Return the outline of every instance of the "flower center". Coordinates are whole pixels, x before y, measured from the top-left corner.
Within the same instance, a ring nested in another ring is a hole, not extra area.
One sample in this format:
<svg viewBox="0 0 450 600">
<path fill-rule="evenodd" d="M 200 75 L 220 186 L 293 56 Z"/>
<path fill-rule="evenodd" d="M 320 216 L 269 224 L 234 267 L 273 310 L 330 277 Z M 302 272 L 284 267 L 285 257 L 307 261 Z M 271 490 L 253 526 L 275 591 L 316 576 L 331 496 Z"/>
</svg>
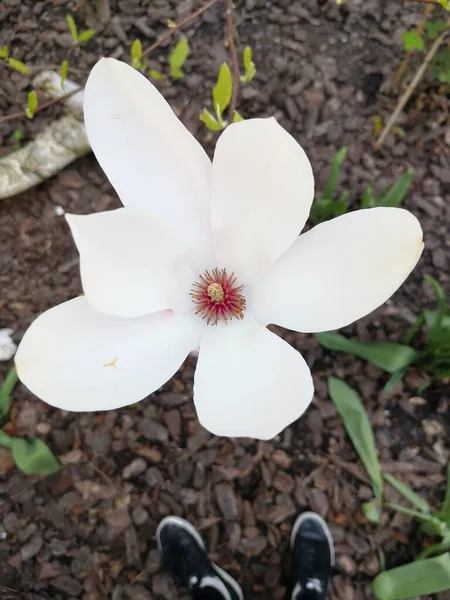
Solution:
<svg viewBox="0 0 450 600">
<path fill-rule="evenodd" d="M 197 308 L 196 314 L 200 314 L 206 320 L 208 325 L 215 325 L 221 320 L 226 322 L 234 317 L 243 319 L 245 307 L 245 299 L 241 293 L 243 287 L 236 284 L 237 279 L 234 274 L 228 275 L 226 269 L 219 269 L 215 268 L 211 272 L 207 271 L 202 275 L 199 276 L 199 280 L 193 284 L 191 295 L 193 301 Z"/>
</svg>

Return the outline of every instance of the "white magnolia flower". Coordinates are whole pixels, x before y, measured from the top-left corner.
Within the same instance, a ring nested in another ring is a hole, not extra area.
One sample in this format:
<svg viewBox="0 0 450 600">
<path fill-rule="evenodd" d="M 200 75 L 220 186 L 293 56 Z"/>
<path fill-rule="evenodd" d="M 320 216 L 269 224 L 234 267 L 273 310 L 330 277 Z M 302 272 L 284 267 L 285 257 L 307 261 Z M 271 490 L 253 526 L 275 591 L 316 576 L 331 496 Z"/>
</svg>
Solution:
<svg viewBox="0 0 450 600">
<path fill-rule="evenodd" d="M 0 361 L 7 361 L 11 359 L 14 355 L 16 351 L 17 347 L 12 338 L 13 330 L 11 329 L 0 329 Z"/>
<path fill-rule="evenodd" d="M 372 311 L 392 295 L 414 267 L 423 249 L 421 228 L 416 218 L 404 209 L 376 208 L 345 214 L 298 237 L 307 219 L 313 198 L 314 181 L 310 164 L 300 145 L 273 119 L 252 119 L 229 126 L 219 138 L 212 164 L 203 149 L 176 117 L 156 88 L 138 72 L 117 60 L 103 59 L 93 68 L 85 90 L 84 110 L 88 137 L 97 158 L 123 202 L 124 208 L 86 216 L 66 215 L 81 257 L 81 276 L 85 294 L 45 312 L 29 327 L 15 357 L 19 376 L 32 392 L 53 406 L 76 411 L 109 410 L 137 402 L 162 386 L 178 369 L 191 350 L 200 347 L 194 385 L 194 400 L 200 422 L 214 434 L 270 439 L 305 412 L 314 394 L 311 373 L 301 354 L 265 327 L 272 323 L 304 333 L 339 329 Z"/>
</svg>

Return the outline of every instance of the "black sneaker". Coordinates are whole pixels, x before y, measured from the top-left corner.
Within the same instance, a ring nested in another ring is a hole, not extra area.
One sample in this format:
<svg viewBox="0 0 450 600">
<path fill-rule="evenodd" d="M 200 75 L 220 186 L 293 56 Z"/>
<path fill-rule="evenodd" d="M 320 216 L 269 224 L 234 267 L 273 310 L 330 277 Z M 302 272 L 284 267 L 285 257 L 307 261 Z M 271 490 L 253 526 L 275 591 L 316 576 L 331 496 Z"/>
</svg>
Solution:
<svg viewBox="0 0 450 600">
<path fill-rule="evenodd" d="M 162 520 L 157 529 L 156 536 L 158 548 L 162 555 L 164 564 L 176 583 L 189 589 L 195 598 L 207 597 L 228 600 L 243 600 L 243 594 L 239 585 L 231 576 L 209 560 L 202 540 L 198 532 L 190 523 L 179 517 L 169 516 Z"/>
<path fill-rule="evenodd" d="M 294 587 L 291 596 L 292 600 L 326 600 L 329 581 L 334 563 L 334 548 L 331 534 L 324 520 L 314 512 L 306 512 L 299 516 L 294 525 L 291 538 L 291 548 L 293 552 Z"/>
</svg>

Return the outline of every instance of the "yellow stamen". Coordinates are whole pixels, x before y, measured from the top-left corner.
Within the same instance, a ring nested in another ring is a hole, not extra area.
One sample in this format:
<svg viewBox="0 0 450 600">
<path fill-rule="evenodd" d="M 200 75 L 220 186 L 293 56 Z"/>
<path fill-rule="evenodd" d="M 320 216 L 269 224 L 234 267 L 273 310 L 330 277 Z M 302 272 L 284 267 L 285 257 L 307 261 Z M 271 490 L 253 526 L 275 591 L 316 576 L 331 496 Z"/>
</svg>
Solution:
<svg viewBox="0 0 450 600">
<path fill-rule="evenodd" d="M 223 302 L 224 298 L 224 292 L 222 286 L 218 283 L 212 283 L 207 287 L 207 292 L 209 296 L 213 301 L 218 302 Z"/>
</svg>

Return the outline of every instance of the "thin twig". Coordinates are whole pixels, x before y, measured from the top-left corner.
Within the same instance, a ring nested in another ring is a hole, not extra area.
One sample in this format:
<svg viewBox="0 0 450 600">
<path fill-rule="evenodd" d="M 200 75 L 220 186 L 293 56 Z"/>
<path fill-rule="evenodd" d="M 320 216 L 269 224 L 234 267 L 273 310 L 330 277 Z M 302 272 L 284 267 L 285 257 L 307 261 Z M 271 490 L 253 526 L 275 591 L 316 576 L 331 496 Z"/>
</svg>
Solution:
<svg viewBox="0 0 450 600">
<path fill-rule="evenodd" d="M 405 74 L 411 60 L 412 52 L 408 51 L 406 54 L 397 71 L 393 88 L 394 93 L 397 93 L 399 91 L 401 82 Z M 425 24 L 428 19 L 433 8 L 432 5 L 427 3 L 425 6 L 423 16 L 419 24 L 416 29 L 417 34 L 421 37 Z"/>
<path fill-rule="evenodd" d="M 59 103 L 64 101 L 78 93 L 84 89 L 80 87 L 57 98 L 54 98 L 42 104 L 36 108 L 35 113 L 39 112 L 51 106 Z M 25 112 L 21 112 L 19 113 L 14 113 L 0 118 L 0 123 L 1 123 L 25 117 Z"/>
<path fill-rule="evenodd" d="M 193 21 L 204 12 L 216 4 L 220 0 L 210 0 L 196 11 L 187 17 L 174 24 L 142 53 L 142 57 L 146 57 L 157 48 L 163 44 L 167 40 L 178 30 Z M 56 104 L 63 102 L 72 96 L 84 90 L 84 86 L 57 98 L 48 101 L 38 106 L 35 111 L 35 114 L 44 110 Z M 0 117 L 0 123 L 14 120 L 24 118 L 27 114 L 23 111 Z"/>
<path fill-rule="evenodd" d="M 442 8 L 442 4 L 441 4 L 436 0 L 399 0 L 406 3 L 418 3 L 430 5 L 439 6 Z"/>
<path fill-rule="evenodd" d="M 386 137 L 397 119 L 399 114 L 403 109 L 415 89 L 425 73 L 427 68 L 437 51 L 441 43 L 450 29 L 450 19 L 446 21 L 446 27 L 432 45 L 428 51 L 410 83 L 404 93 L 399 100 L 392 114 L 376 142 L 375 147 L 376 150 L 380 149 Z"/>
<path fill-rule="evenodd" d="M 236 108 L 238 95 L 239 79 L 239 69 L 237 51 L 235 41 L 235 37 L 233 17 L 233 0 L 226 0 L 226 12 L 227 34 L 228 46 L 230 54 L 232 79 L 232 93 L 228 115 L 228 121 L 232 124 Z"/>
<path fill-rule="evenodd" d="M 171 37 L 175 32 L 195 19 L 218 2 L 218 0 L 211 0 L 205 4 L 192 14 L 169 27 L 169 29 L 157 40 L 151 45 L 142 53 L 142 57 L 146 57 L 153 51 Z"/>
</svg>

